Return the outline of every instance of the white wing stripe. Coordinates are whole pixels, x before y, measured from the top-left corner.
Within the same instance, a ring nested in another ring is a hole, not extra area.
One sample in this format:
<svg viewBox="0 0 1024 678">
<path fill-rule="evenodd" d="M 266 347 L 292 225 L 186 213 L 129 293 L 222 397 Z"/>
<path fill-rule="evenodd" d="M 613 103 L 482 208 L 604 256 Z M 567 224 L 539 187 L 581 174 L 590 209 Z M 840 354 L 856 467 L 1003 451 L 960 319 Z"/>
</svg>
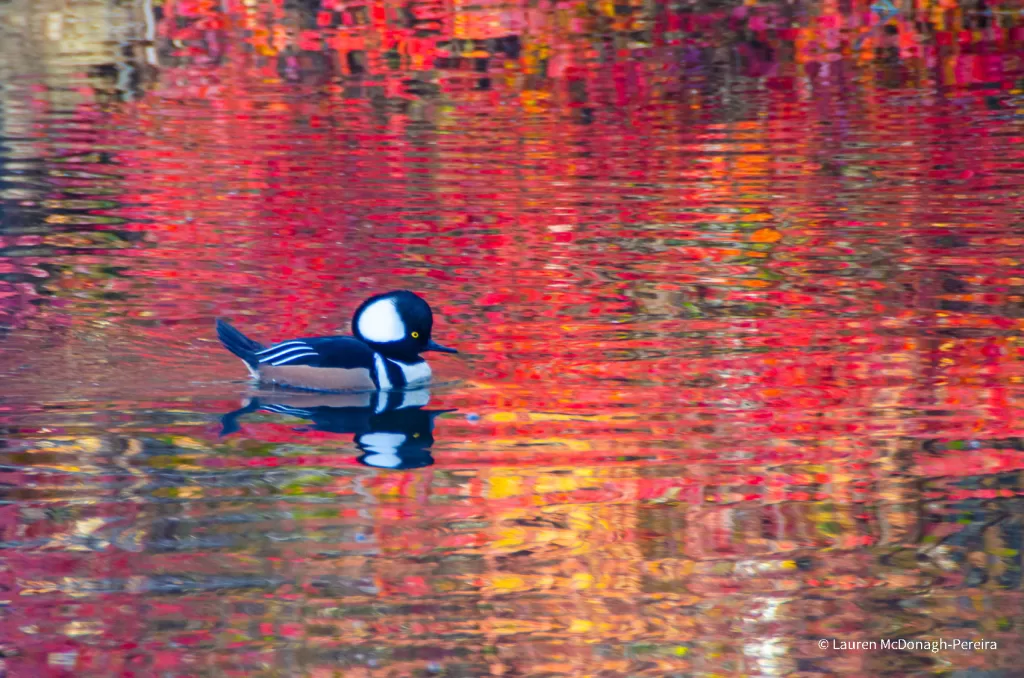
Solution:
<svg viewBox="0 0 1024 678">
<path fill-rule="evenodd" d="M 275 353 L 261 357 L 259 362 L 267 362 L 279 359 L 285 355 L 298 351 L 304 351 L 308 352 L 314 350 L 307 345 L 298 345 L 300 346 L 287 347 Z"/>
<path fill-rule="evenodd" d="M 293 350 L 300 349 L 307 349 L 311 348 L 305 343 L 296 343 L 294 344 L 287 344 L 274 347 L 263 352 L 263 354 L 269 354 Z"/>
<path fill-rule="evenodd" d="M 275 352 L 283 348 L 290 346 L 306 346 L 305 342 L 297 340 L 289 340 L 272 346 L 257 352 L 256 355 L 262 355 L 271 352 Z"/>
<path fill-rule="evenodd" d="M 274 361 L 270 363 L 273 366 L 278 366 L 286 364 L 294 360 L 311 356 L 317 356 L 317 353 L 312 351 L 307 351 L 307 352 L 290 355 Z"/>
<path fill-rule="evenodd" d="M 262 409 L 277 413 L 294 415 L 302 417 L 308 417 L 310 413 L 306 410 L 283 405 L 272 404 L 270 405 L 264 405 Z"/>
</svg>

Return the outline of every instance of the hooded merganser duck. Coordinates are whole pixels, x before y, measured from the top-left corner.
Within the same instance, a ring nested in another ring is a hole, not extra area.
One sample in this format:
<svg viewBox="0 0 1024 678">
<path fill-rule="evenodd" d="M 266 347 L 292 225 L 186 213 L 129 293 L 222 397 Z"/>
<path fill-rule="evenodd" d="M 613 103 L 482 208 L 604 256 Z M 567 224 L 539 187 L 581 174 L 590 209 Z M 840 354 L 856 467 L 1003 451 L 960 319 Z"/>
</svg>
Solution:
<svg viewBox="0 0 1024 678">
<path fill-rule="evenodd" d="M 267 347 L 247 337 L 222 319 L 217 320 L 217 335 L 227 349 L 243 360 L 253 377 L 263 382 L 316 391 L 352 391 L 389 390 L 421 386 L 431 381 L 431 368 L 419 354 L 429 350 L 457 354 L 455 349 L 445 347 L 431 340 L 432 313 L 428 304 L 419 296 L 409 291 L 394 291 L 371 297 L 362 303 L 353 315 L 352 328 L 353 336 L 339 336 L 304 338 L 282 341 Z"/>
<path fill-rule="evenodd" d="M 456 411 L 451 409 L 437 410 L 422 409 L 429 403 L 430 393 L 426 388 L 413 391 L 385 391 L 343 394 L 311 394 L 307 395 L 280 393 L 263 394 L 246 400 L 242 407 L 222 416 L 222 436 L 230 435 L 240 430 L 240 418 L 260 410 L 309 420 L 313 426 L 299 429 L 352 435 L 360 453 L 357 462 L 370 467 L 393 469 L 415 469 L 433 464 L 432 454 L 434 420 L 439 414 Z"/>
</svg>

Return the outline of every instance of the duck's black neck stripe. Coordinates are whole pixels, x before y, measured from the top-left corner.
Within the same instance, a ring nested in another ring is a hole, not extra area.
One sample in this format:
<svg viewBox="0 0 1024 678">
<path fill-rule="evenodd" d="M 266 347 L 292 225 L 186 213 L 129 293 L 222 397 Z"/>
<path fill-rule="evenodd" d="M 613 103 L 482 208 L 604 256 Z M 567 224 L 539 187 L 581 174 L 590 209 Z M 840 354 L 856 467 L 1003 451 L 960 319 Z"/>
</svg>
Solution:
<svg viewBox="0 0 1024 678">
<path fill-rule="evenodd" d="M 378 389 L 384 390 L 404 388 L 407 384 L 407 380 L 404 372 L 401 368 L 399 364 L 386 358 L 378 353 L 374 353 L 374 368 L 372 371 L 372 377 Z"/>
<path fill-rule="evenodd" d="M 389 392 L 379 392 L 377 395 L 377 405 L 375 409 L 376 414 L 397 409 L 399 408 L 404 398 L 404 392 L 387 391 Z"/>
</svg>

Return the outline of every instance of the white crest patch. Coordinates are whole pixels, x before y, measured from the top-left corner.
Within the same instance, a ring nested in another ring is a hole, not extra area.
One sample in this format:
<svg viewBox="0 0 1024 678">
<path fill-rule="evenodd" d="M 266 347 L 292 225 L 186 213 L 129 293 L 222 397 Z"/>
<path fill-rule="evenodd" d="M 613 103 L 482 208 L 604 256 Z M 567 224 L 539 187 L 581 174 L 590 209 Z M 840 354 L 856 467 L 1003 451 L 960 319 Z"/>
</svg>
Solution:
<svg viewBox="0 0 1024 678">
<path fill-rule="evenodd" d="M 383 343 L 400 341 L 405 338 L 405 326 L 399 314 L 394 299 L 381 299 L 367 306 L 359 315 L 357 322 L 357 328 L 362 337 L 370 342 Z"/>
</svg>

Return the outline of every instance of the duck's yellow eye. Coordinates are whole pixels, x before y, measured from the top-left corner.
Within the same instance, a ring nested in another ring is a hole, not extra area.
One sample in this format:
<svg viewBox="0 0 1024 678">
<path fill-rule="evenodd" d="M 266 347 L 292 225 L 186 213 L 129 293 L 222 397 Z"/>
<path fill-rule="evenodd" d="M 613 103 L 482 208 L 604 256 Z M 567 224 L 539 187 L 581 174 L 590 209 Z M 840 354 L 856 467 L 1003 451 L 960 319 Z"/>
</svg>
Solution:
<svg viewBox="0 0 1024 678">
<path fill-rule="evenodd" d="M 417 331 L 413 331 L 411 334 L 412 338 L 416 339 L 420 336 L 418 332 Z"/>
</svg>

